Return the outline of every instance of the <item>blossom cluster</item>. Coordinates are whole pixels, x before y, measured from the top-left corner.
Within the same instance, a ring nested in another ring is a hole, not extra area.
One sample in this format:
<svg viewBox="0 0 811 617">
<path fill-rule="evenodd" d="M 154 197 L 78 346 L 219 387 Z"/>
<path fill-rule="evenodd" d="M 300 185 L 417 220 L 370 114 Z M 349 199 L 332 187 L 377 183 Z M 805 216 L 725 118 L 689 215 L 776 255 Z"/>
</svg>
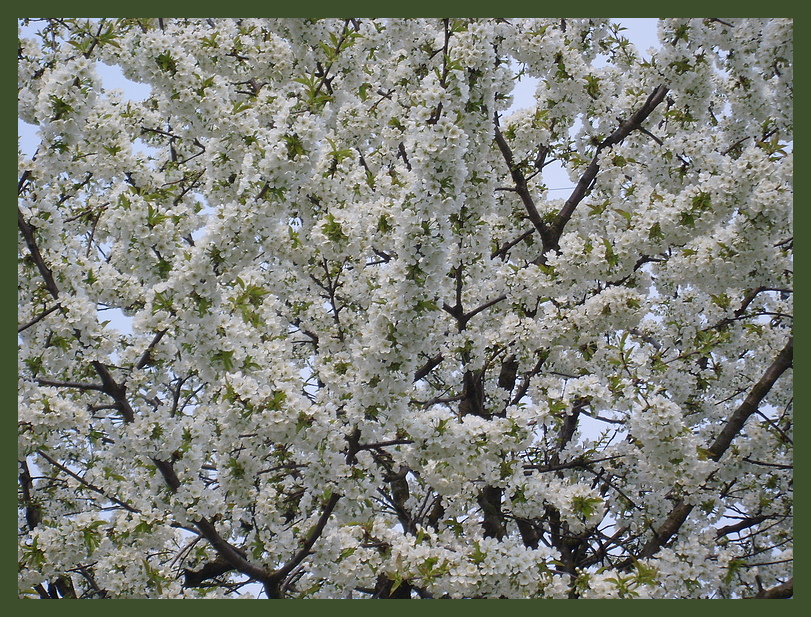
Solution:
<svg viewBox="0 0 811 617">
<path fill-rule="evenodd" d="M 792 579 L 792 22 L 787 19 L 663 19 L 659 26 L 661 47 L 646 59 L 609 19 L 120 19 L 23 19 L 18 60 L 18 118 L 38 128 L 36 156 L 19 155 L 19 592 L 22 597 L 192 598 L 266 597 L 575 598 L 738 598 L 784 589 Z M 97 63 L 118 67 L 126 78 L 151 88 L 142 102 L 105 87 Z M 512 111 L 513 89 L 519 77 L 537 81 L 532 104 Z M 568 196 L 550 190 L 549 163 L 560 165 L 574 185 Z"/>
</svg>

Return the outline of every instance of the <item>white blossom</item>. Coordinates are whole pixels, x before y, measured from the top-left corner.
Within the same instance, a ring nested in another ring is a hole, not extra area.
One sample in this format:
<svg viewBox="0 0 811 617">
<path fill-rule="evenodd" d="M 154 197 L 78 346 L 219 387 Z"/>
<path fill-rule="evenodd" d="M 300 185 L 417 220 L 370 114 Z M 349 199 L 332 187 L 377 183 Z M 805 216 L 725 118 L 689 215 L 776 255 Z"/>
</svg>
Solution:
<svg viewBox="0 0 811 617">
<path fill-rule="evenodd" d="M 660 47 L 643 57 L 610 19 L 395 19 L 23 19 L 19 30 L 18 118 L 37 127 L 37 156 L 19 153 L 18 328 L 18 596 L 29 598 L 743 598 L 793 595 L 792 297 L 793 67 L 791 19 L 660 19 Z M 106 87 L 99 63 L 117 67 L 126 78 L 150 87 L 143 101 Z M 533 99 L 511 109 L 518 79 L 535 80 Z M 553 186 L 552 162 L 572 184 Z"/>
</svg>

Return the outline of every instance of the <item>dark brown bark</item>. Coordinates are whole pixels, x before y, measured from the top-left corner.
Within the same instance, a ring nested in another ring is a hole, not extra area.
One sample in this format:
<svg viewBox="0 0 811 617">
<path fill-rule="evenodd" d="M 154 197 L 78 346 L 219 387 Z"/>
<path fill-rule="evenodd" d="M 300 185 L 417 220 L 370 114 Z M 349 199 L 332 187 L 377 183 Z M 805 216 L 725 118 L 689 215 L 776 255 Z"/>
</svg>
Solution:
<svg viewBox="0 0 811 617">
<path fill-rule="evenodd" d="M 410 599 L 412 587 L 408 581 L 402 581 L 395 588 L 395 581 L 390 580 L 385 574 L 380 574 L 377 579 L 377 583 L 373 595 L 373 599 Z"/>
</svg>

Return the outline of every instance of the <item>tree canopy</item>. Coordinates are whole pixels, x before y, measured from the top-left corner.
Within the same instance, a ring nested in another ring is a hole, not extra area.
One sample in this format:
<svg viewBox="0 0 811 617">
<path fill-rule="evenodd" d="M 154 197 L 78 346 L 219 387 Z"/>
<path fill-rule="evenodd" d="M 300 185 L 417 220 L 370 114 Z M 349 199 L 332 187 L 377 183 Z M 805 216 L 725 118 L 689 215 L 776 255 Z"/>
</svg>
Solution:
<svg viewBox="0 0 811 617">
<path fill-rule="evenodd" d="M 607 19 L 60 19 L 22 20 L 18 57 L 18 117 L 39 129 L 36 155 L 18 154 L 19 595 L 34 598 L 402 598 L 705 598 L 789 597 L 793 594 L 792 467 L 792 23 L 790 19 L 662 19 L 659 50 L 646 57 Z M 151 87 L 144 101 L 103 86 L 98 63 L 119 67 L 125 78 Z M 512 111 L 513 91 L 519 78 L 538 83 L 530 105 Z M 549 185 L 555 166 L 566 171 L 567 186 Z"/>
</svg>

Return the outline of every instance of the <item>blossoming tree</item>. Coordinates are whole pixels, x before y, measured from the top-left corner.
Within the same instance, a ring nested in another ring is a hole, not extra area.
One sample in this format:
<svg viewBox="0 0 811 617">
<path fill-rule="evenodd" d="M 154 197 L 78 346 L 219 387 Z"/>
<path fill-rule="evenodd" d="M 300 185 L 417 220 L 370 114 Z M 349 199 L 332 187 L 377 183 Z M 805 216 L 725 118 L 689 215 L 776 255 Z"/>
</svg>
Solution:
<svg viewBox="0 0 811 617">
<path fill-rule="evenodd" d="M 660 49 L 646 60 L 608 19 L 32 19 L 19 41 L 19 119 L 37 126 L 41 142 L 34 156 L 19 155 L 19 594 L 44 598 L 214 598 L 253 594 L 270 598 L 732 598 L 792 596 L 792 23 L 786 19 L 670 19 L 659 22 Z M 127 78 L 152 87 L 139 103 L 101 85 L 96 63 L 119 66 Z M 538 80 L 533 104 L 510 114 L 511 92 L 520 76 Z M 548 185 L 552 167 L 564 168 L 572 186 L 565 194 Z"/>
</svg>

